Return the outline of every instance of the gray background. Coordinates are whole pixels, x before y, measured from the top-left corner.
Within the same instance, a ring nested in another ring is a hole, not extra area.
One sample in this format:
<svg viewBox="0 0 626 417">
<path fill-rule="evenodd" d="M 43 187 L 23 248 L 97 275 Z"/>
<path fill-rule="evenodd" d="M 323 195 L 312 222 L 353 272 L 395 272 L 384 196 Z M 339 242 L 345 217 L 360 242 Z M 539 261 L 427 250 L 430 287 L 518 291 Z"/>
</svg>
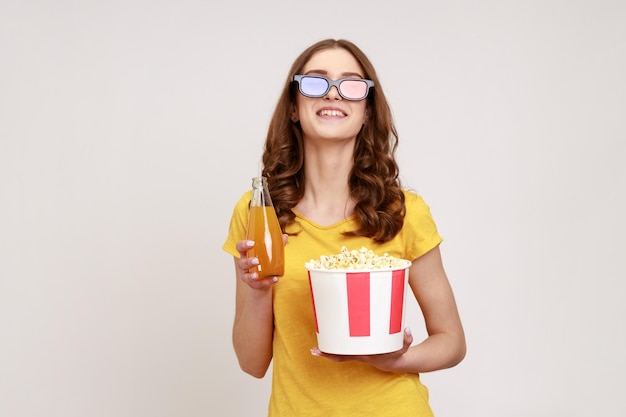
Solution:
<svg viewBox="0 0 626 417">
<path fill-rule="evenodd" d="M 164 1 L 1 1 L 0 12 L 0 415 L 8 417 L 264 416 L 271 378 L 257 380 L 240 372 L 231 346 L 230 331 L 234 307 L 234 272 L 231 258 L 221 250 L 233 206 L 256 172 L 267 125 L 291 62 L 308 44 L 326 37 L 347 38 L 359 44 L 375 63 L 401 132 L 399 155 L 403 182 L 425 196 L 444 238 L 443 255 L 465 325 L 469 349 L 465 361 L 453 369 L 423 375 L 437 417 L 625 416 L 624 389 L 624 234 L 626 59 L 626 4 L 622 1 L 568 1 L 356 2 L 213 2 L 196 0 Z M 423 327 L 414 305 L 408 305 L 413 331 L 423 336 Z"/>
</svg>

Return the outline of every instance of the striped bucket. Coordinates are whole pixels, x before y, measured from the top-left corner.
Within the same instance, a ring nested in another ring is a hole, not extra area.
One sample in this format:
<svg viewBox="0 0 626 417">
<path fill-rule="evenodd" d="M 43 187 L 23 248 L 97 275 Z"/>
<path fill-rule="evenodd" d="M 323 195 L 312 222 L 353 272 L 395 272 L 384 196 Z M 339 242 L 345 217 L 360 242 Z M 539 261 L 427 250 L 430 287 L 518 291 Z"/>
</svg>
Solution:
<svg viewBox="0 0 626 417">
<path fill-rule="evenodd" d="M 405 303 L 408 284 L 408 273 L 411 263 L 406 260 L 406 266 L 398 269 L 381 269 L 365 271 L 349 271 L 308 269 L 308 274 L 314 311 L 318 346 L 322 352 L 337 354 L 375 354 L 392 352 L 401 349 L 403 345 L 403 338 Z"/>
</svg>

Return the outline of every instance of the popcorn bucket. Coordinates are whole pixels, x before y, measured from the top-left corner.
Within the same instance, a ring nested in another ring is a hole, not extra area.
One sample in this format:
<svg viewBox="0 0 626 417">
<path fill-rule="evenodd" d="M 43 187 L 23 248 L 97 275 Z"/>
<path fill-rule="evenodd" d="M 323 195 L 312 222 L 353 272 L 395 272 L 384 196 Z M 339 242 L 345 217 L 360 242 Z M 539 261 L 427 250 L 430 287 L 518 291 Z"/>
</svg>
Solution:
<svg viewBox="0 0 626 417">
<path fill-rule="evenodd" d="M 381 269 L 357 271 L 307 268 L 315 318 L 318 347 L 323 352 L 337 354 L 375 354 L 393 352 L 403 347 L 405 302 L 408 284 L 408 273 L 411 263 L 406 260 L 406 266 L 390 269 Z"/>
</svg>

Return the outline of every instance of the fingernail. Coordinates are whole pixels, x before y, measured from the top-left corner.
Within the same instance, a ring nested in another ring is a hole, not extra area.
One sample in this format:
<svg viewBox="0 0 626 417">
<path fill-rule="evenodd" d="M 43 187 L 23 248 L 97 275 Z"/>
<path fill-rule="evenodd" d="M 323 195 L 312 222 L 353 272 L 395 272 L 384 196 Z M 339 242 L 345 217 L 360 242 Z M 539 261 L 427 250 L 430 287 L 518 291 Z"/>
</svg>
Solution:
<svg viewBox="0 0 626 417">
<path fill-rule="evenodd" d="M 259 263 L 259 262 L 258 258 L 251 258 L 250 261 L 252 265 L 258 265 Z"/>
<path fill-rule="evenodd" d="M 246 246 L 250 247 L 254 246 L 254 241 L 250 240 L 249 240 L 247 241 L 246 242 Z"/>
<path fill-rule="evenodd" d="M 405 330 L 405 334 L 408 336 L 412 336 L 412 332 L 411 332 L 410 328 L 407 327 Z"/>
<path fill-rule="evenodd" d="M 278 283 L 278 277 L 273 277 L 272 280 L 272 282 L 276 283 L 277 281 Z"/>
<path fill-rule="evenodd" d="M 315 348 L 312 348 L 310 349 L 311 355 L 316 356 L 320 356 L 320 354 L 319 350 Z"/>
</svg>

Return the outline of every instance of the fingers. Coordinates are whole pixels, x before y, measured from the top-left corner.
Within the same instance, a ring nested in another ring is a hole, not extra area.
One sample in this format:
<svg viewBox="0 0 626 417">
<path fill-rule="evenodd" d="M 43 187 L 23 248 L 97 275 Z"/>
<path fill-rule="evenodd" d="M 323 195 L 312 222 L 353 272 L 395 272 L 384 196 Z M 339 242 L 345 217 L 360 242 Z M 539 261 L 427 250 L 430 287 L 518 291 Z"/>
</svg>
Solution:
<svg viewBox="0 0 626 417">
<path fill-rule="evenodd" d="M 254 246 L 254 241 L 250 240 L 241 240 L 236 245 L 236 250 L 239 252 L 240 256 L 239 260 L 237 262 L 238 268 L 242 270 L 243 273 L 249 275 L 249 278 L 257 278 L 258 276 L 257 272 L 252 272 L 248 273 L 250 269 L 259 264 L 258 258 L 254 257 L 247 257 L 248 250 Z"/>
<path fill-rule="evenodd" d="M 413 342 L 413 338 L 411 330 L 407 327 L 404 332 L 404 348 L 407 349 L 410 347 Z"/>
<path fill-rule="evenodd" d="M 238 275 L 243 282 L 253 289 L 268 289 L 278 281 L 278 277 L 271 277 L 259 279 L 259 276 L 254 267 L 258 265 L 259 261 L 257 257 L 248 257 L 247 254 L 248 250 L 254 246 L 254 241 L 250 240 L 242 240 L 236 243 L 236 250 L 240 253 L 240 257 L 236 261 L 236 265 L 239 270 Z"/>
<path fill-rule="evenodd" d="M 250 240 L 242 240 L 236 243 L 236 250 L 238 251 L 240 255 L 244 256 L 246 255 L 248 250 L 251 249 L 254 245 L 254 241 Z"/>
<path fill-rule="evenodd" d="M 403 355 L 409 350 L 414 339 L 411 331 L 408 327 L 404 329 L 403 347 L 397 351 L 384 354 L 362 355 L 345 355 L 329 354 L 322 351 L 317 347 L 310 349 L 311 355 L 326 358 L 337 362 L 352 361 L 359 361 L 367 363 L 380 369 L 386 371 L 393 371 L 397 369 L 402 360 Z"/>
<path fill-rule="evenodd" d="M 240 240 L 236 245 L 236 250 L 242 255 L 246 254 L 247 250 L 251 249 L 254 245 L 256 243 L 252 240 Z M 282 234 L 283 245 L 284 244 L 285 246 L 288 242 L 288 235 L 286 234 Z"/>
<path fill-rule="evenodd" d="M 354 355 L 345 355 L 331 354 L 323 352 L 317 347 L 309 349 L 312 356 L 323 357 L 337 362 L 341 362 L 353 360 L 358 360 L 362 358 L 362 356 Z"/>
<path fill-rule="evenodd" d="M 261 290 L 265 290 L 269 289 L 278 282 L 278 277 L 270 277 L 261 279 L 251 276 L 254 274 L 247 274 L 251 277 L 243 277 L 244 282 L 252 289 Z"/>
<path fill-rule="evenodd" d="M 279 278 L 275 276 L 260 278 L 259 277 L 257 272 L 248 270 L 253 266 L 259 263 L 258 262 L 257 258 L 246 258 L 238 261 L 238 263 L 240 270 L 239 276 L 241 281 L 242 281 L 252 289 L 268 289 L 278 282 Z"/>
</svg>

